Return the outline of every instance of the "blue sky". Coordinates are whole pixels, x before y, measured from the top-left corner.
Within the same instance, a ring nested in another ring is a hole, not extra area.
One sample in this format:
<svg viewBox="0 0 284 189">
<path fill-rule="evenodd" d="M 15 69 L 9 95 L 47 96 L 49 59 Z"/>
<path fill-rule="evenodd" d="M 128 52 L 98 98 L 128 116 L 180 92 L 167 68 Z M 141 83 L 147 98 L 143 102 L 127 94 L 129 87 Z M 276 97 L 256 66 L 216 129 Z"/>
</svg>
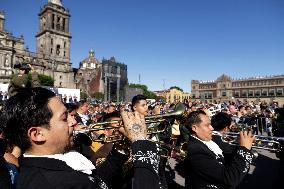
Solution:
<svg viewBox="0 0 284 189">
<path fill-rule="evenodd" d="M 139 73 L 141 77 L 141 84 L 147 85 L 150 90 L 160 90 L 174 86 L 180 87 L 185 91 L 190 91 L 190 83 L 192 79 L 203 80 L 213 80 L 222 74 L 227 74 L 234 78 L 284 74 L 284 0 L 278 0 L 82 0 L 78 1 L 72 0 L 63 0 L 63 5 L 70 10 L 71 16 L 70 30 L 72 35 L 71 48 L 71 61 L 74 67 L 78 67 L 80 61 L 88 56 L 88 51 L 93 48 L 98 59 L 114 57 L 120 62 L 127 64 L 128 68 L 128 78 L 130 83 L 139 83 Z M 24 35 L 25 42 L 31 51 L 35 51 L 35 35 L 38 31 L 38 14 L 40 9 L 48 0 L 0 0 L 0 8 L 6 12 L 6 29 L 16 36 Z"/>
</svg>

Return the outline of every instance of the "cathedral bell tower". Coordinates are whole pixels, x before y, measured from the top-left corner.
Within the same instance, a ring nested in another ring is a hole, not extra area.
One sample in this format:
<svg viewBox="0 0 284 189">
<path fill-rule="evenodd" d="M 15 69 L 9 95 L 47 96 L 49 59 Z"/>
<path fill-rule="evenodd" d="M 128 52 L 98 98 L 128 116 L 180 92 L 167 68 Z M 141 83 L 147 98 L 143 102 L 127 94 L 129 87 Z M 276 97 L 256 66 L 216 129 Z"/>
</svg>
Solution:
<svg viewBox="0 0 284 189">
<path fill-rule="evenodd" d="M 4 31 L 5 25 L 5 17 L 4 12 L 0 11 L 0 31 Z"/>
<path fill-rule="evenodd" d="M 38 15 L 40 20 L 39 31 L 36 36 L 37 46 L 37 53 L 42 54 L 46 58 L 51 59 L 57 62 L 65 63 L 70 64 L 70 48 L 71 36 L 69 30 L 69 24 L 70 16 L 69 11 L 65 9 L 62 5 L 61 0 L 48 0 L 48 3 L 43 7 Z"/>
</svg>

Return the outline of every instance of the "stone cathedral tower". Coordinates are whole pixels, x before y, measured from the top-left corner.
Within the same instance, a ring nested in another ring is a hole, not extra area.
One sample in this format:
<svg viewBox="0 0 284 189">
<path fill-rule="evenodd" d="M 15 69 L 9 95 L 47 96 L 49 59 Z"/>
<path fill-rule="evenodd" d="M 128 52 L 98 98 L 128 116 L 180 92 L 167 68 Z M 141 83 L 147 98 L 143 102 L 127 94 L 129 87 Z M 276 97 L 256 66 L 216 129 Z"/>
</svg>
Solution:
<svg viewBox="0 0 284 189">
<path fill-rule="evenodd" d="M 36 46 L 38 54 L 42 54 L 45 59 L 48 60 L 51 67 L 49 75 L 55 78 L 55 87 L 64 87 L 73 88 L 75 84 L 74 83 L 74 75 L 72 71 L 72 66 L 70 62 L 70 49 L 71 35 L 69 31 L 69 26 L 70 16 L 69 11 L 64 8 L 60 0 L 48 0 L 48 2 L 41 10 L 39 14 L 40 23 L 39 26 L 39 31 L 36 36 Z"/>
</svg>

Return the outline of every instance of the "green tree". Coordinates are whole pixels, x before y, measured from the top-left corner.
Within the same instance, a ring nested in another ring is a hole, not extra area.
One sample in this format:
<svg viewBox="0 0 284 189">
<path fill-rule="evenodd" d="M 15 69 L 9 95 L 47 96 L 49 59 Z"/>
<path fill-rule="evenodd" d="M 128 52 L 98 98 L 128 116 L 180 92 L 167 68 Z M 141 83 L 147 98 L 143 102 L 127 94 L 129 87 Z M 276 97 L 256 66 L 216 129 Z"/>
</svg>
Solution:
<svg viewBox="0 0 284 189">
<path fill-rule="evenodd" d="M 166 102 L 166 98 L 161 96 L 157 96 L 157 98 L 154 98 L 158 101 Z"/>
<path fill-rule="evenodd" d="M 50 76 L 48 76 L 43 74 L 39 74 L 38 76 L 40 84 L 43 86 L 54 86 L 54 79 Z"/>
<path fill-rule="evenodd" d="M 92 98 L 99 99 L 103 99 L 104 95 L 103 93 L 99 92 L 95 92 L 90 95 Z"/>
<path fill-rule="evenodd" d="M 171 89 L 175 89 L 179 90 L 183 92 L 183 88 L 182 90 L 181 88 L 176 86 L 173 86 L 169 88 Z"/>
<path fill-rule="evenodd" d="M 54 79 L 50 76 L 42 74 L 38 74 L 38 79 L 40 83 L 40 85 L 45 86 L 54 86 Z M 28 75 L 28 77 L 30 81 L 32 80 L 32 76 L 30 72 Z"/>
<path fill-rule="evenodd" d="M 148 91 L 148 87 L 146 85 L 136 84 L 129 84 L 129 86 L 127 87 L 132 88 L 138 88 L 143 89 L 144 93 L 146 92 L 144 91 Z"/>
<path fill-rule="evenodd" d="M 144 93 L 143 91 L 143 95 L 144 95 L 148 98 L 159 100 L 161 98 L 159 97 L 153 92 L 148 90 L 148 87 L 146 85 L 136 84 L 129 84 L 129 86 L 127 87 L 132 88 L 138 88 L 143 89 Z"/>
<path fill-rule="evenodd" d="M 88 96 L 86 92 L 81 91 L 80 94 L 80 98 L 83 100 L 88 98 Z"/>
</svg>

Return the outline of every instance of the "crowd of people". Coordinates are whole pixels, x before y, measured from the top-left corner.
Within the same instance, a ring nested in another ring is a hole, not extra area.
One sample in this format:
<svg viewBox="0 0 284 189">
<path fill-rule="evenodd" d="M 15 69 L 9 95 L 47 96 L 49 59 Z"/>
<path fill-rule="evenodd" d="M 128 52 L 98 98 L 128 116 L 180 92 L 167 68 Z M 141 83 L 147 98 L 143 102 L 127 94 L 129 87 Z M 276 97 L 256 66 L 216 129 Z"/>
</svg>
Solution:
<svg viewBox="0 0 284 189">
<path fill-rule="evenodd" d="M 169 104 L 159 101 L 154 103 L 147 101 L 147 97 L 143 95 L 134 96 L 132 102 L 115 104 L 110 102 L 98 102 L 92 103 L 82 100 L 76 103 L 66 103 L 52 92 L 47 89 L 36 87 L 23 87 L 13 90 L 9 99 L 5 101 L 1 111 L 0 122 L 0 189 L 21 188 L 25 189 L 42 188 L 132 188 L 136 189 L 157 188 L 170 188 L 165 173 L 166 162 L 169 157 L 175 158 L 184 163 L 185 181 L 185 188 L 193 189 L 198 188 L 236 188 L 242 181 L 248 172 L 254 157 L 252 147 L 256 135 L 261 134 L 273 135 L 274 120 L 277 113 L 278 104 L 274 101 L 270 104 L 263 102 L 250 102 L 244 103 L 239 101 L 210 103 L 198 101 L 187 101 L 181 102 L 186 109 L 182 114 L 175 116 L 166 117 L 167 113 L 175 111 L 175 104 Z M 239 144 L 235 146 L 230 145 L 222 140 L 222 135 L 237 126 L 243 128 L 247 126 L 252 129 L 241 129 L 237 131 L 239 138 Z M 182 155 L 179 146 L 187 142 L 186 155 Z M 161 121 L 157 121 L 158 115 L 168 118 Z"/>
</svg>

